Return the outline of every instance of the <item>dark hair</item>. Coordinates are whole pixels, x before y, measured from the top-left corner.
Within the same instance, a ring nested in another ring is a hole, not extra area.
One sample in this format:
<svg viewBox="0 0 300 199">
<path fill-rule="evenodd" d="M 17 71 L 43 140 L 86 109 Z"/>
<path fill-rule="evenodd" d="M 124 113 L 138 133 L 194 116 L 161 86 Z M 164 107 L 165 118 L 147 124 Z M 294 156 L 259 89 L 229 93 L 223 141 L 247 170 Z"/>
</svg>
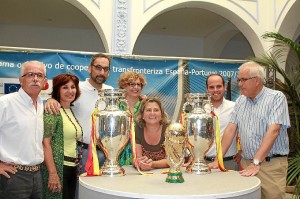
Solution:
<svg viewBox="0 0 300 199">
<path fill-rule="evenodd" d="M 76 99 L 77 100 L 81 93 L 79 87 L 79 81 L 78 77 L 74 75 L 69 73 L 64 73 L 66 74 L 61 74 L 53 78 L 52 85 L 53 83 L 53 89 L 51 95 L 51 97 L 59 102 L 60 102 L 60 92 L 59 92 L 61 87 L 69 82 L 70 80 L 74 82 L 76 89 L 76 93 L 74 101 L 73 100 L 71 104 L 72 107 L 73 103 Z"/>
<path fill-rule="evenodd" d="M 142 128 L 145 127 L 145 122 L 143 118 L 143 114 L 145 109 L 146 104 L 149 103 L 153 102 L 157 103 L 161 111 L 162 120 L 161 123 L 163 125 L 168 125 L 170 122 L 166 113 L 165 112 L 161 102 L 158 98 L 154 97 L 155 98 L 147 98 L 143 100 L 142 100 L 135 122 L 136 120 L 137 125 Z"/>
<path fill-rule="evenodd" d="M 90 65 L 93 65 L 95 60 L 98 58 L 104 58 L 108 59 L 109 63 L 109 67 L 110 67 L 111 57 L 107 55 L 100 53 L 98 54 L 96 54 L 92 56 Z"/>
<path fill-rule="evenodd" d="M 223 86 L 225 86 L 225 82 L 223 77 L 221 75 L 217 74 L 210 74 L 206 79 L 206 88 L 208 88 L 208 79 L 212 76 L 217 76 L 221 77 Z"/>
</svg>

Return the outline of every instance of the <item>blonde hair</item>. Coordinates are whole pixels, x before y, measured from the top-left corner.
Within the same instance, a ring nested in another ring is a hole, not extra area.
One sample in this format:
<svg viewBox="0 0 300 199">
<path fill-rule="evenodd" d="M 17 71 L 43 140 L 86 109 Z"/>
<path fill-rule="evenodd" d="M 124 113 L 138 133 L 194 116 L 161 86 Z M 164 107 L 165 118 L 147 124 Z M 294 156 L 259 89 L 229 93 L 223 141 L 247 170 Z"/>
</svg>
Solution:
<svg viewBox="0 0 300 199">
<path fill-rule="evenodd" d="M 166 113 L 164 110 L 164 109 L 161 102 L 158 98 L 154 97 L 155 98 L 147 98 L 143 100 L 142 100 L 139 111 L 135 120 L 138 126 L 142 128 L 145 127 L 146 124 L 143 118 L 144 111 L 147 104 L 148 103 L 153 103 L 153 102 L 157 103 L 160 109 L 161 113 L 162 119 L 160 123 L 163 125 L 167 125 L 171 123 L 170 122 Z"/>
<path fill-rule="evenodd" d="M 142 89 L 147 84 L 146 79 L 143 75 L 136 72 L 130 71 L 126 72 L 125 72 L 120 75 L 118 82 L 119 87 L 123 89 L 130 83 L 134 81 L 135 80 L 139 79 L 142 85 Z"/>
</svg>

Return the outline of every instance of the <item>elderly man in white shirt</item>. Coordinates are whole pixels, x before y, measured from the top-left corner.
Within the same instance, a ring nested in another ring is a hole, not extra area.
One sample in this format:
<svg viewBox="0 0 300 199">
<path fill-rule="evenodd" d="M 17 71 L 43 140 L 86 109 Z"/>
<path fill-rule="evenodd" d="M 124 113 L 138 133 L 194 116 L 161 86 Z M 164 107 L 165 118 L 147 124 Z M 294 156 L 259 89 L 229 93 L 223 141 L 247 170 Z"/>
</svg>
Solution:
<svg viewBox="0 0 300 199">
<path fill-rule="evenodd" d="M 0 198 L 10 199 L 25 198 L 42 198 L 43 193 L 42 180 L 40 169 L 40 165 L 44 160 L 44 156 L 42 143 L 43 135 L 43 105 L 42 100 L 38 95 L 47 82 L 46 75 L 46 69 L 43 63 L 36 61 L 28 61 L 22 64 L 19 80 L 21 87 L 18 92 L 13 93 L 0 97 Z"/>
</svg>

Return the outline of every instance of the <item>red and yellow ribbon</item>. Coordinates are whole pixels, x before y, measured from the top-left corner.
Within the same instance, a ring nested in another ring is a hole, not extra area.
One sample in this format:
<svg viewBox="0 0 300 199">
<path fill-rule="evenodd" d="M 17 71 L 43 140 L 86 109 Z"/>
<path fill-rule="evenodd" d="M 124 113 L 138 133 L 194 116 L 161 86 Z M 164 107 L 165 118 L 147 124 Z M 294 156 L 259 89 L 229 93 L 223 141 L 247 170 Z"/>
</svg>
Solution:
<svg viewBox="0 0 300 199">
<path fill-rule="evenodd" d="M 87 161 L 85 167 L 85 171 L 87 172 L 87 176 L 97 176 L 101 175 L 100 173 L 98 155 L 97 157 L 96 144 L 97 144 L 96 137 L 96 129 L 95 122 L 98 109 L 95 109 L 92 115 L 92 122 L 91 137 L 89 147 L 88 156 Z"/>
</svg>

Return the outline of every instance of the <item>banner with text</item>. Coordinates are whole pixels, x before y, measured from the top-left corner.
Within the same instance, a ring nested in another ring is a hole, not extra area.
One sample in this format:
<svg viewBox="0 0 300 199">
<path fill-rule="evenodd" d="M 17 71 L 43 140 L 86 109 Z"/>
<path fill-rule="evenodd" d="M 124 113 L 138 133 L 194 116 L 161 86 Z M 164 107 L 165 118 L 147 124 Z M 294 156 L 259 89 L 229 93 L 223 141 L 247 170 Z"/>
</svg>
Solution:
<svg viewBox="0 0 300 199">
<path fill-rule="evenodd" d="M 122 56 L 122 58 L 114 55 L 111 63 L 110 74 L 106 84 L 113 86 L 114 88 L 118 88 L 117 82 L 121 73 L 128 71 L 135 71 L 144 75 L 147 80 L 147 84 L 142 93 L 150 97 L 159 97 L 162 101 L 165 109 L 171 119 L 175 117 L 178 118 L 179 111 L 175 112 L 175 107 L 178 106 L 178 98 L 183 98 L 177 93 L 198 92 L 206 92 L 205 80 L 207 76 L 212 73 L 217 73 L 223 76 L 226 82 L 229 76 L 232 80 L 232 98 L 233 102 L 238 96 L 239 92 L 236 84 L 237 72 L 240 63 L 217 62 L 203 61 L 199 60 L 165 59 L 160 57 L 156 59 L 144 57 L 135 58 Z M 42 91 L 41 95 L 44 99 L 48 98 L 51 91 L 52 83 L 51 79 L 55 76 L 62 73 L 69 72 L 75 74 L 82 81 L 89 77 L 88 68 L 92 54 L 87 54 L 36 52 L 0 52 L 0 96 L 12 92 L 17 91 L 20 86 L 18 80 L 21 64 L 26 61 L 31 60 L 38 60 L 45 64 L 47 71 L 47 77 L 49 80 L 49 90 Z M 179 92 L 179 89 L 183 89 L 184 92 Z M 179 76 L 182 76 L 181 81 Z"/>
</svg>

